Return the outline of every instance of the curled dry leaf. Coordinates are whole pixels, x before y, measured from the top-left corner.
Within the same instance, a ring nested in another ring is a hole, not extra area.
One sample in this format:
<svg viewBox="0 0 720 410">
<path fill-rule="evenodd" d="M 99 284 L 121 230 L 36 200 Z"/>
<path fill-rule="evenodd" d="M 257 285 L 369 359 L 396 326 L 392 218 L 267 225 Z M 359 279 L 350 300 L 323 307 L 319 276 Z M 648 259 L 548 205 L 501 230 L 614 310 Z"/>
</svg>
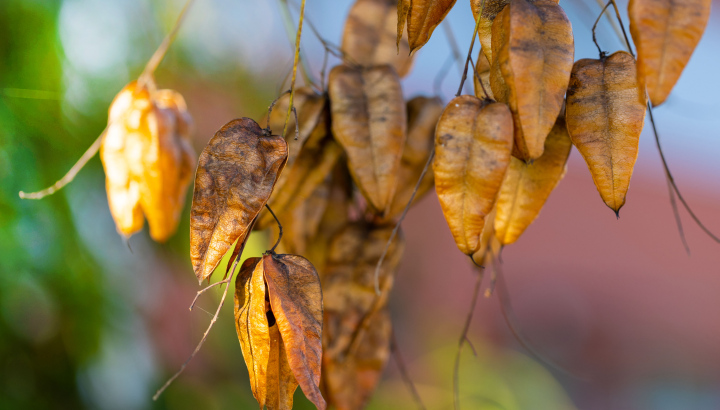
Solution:
<svg viewBox="0 0 720 410">
<path fill-rule="evenodd" d="M 287 160 L 287 145 L 282 137 L 267 135 L 253 119 L 243 118 L 231 121 L 220 129 L 210 141 L 201 154 L 196 174 L 190 225 L 190 253 L 195 273 L 200 281 L 207 279 L 232 245 L 237 241 L 231 260 L 238 256 L 248 236 L 256 217 L 270 197 L 275 183 Z"/>
<path fill-rule="evenodd" d="M 143 228 L 143 214 L 147 218 L 151 237 L 157 241 L 165 241 L 176 231 L 195 163 L 195 154 L 189 140 L 190 127 L 192 122 L 182 96 L 173 90 L 155 90 L 153 84 L 138 90 L 136 82 L 132 82 L 120 91 L 110 106 L 108 127 L 100 149 L 100 154 L 106 176 L 106 187 L 110 209 L 119 233 L 128 237 Z"/>
<path fill-rule="evenodd" d="M 236 280 L 235 305 L 235 319 L 237 332 L 250 377 L 252 391 L 261 408 L 266 405 L 268 409 L 291 409 L 295 390 L 299 384 L 307 398 L 320 409 L 325 409 L 326 405 L 319 388 L 322 351 L 322 333 L 323 301 L 319 278 L 315 269 L 309 261 L 301 256 L 268 254 L 260 258 L 250 258 L 244 262 Z"/>
<path fill-rule="evenodd" d="M 492 48 L 491 44 L 492 32 L 492 24 L 496 17 L 511 0 L 471 0 L 471 7 L 474 19 L 477 21 L 479 15 L 481 14 L 478 30 L 478 34 L 481 45 L 481 54 L 482 52 L 490 63 L 492 60 Z M 532 3 L 536 0 L 527 0 Z M 559 4 L 559 0 L 554 2 Z"/>
<path fill-rule="evenodd" d="M 492 55 L 491 86 L 498 101 L 507 102 L 513 114 L 516 150 L 515 155 L 526 161 L 539 158 L 542 154 L 545 140 L 561 110 L 573 65 L 574 43 L 571 23 L 561 7 L 554 0 L 537 0 L 531 3 L 527 0 L 514 0 L 497 15 L 492 25 Z"/>
<path fill-rule="evenodd" d="M 457 0 L 399 0 L 397 11 L 398 20 L 397 31 L 397 43 L 399 44 L 405 26 L 407 23 L 407 31 L 410 49 L 411 53 L 420 48 L 428 42 L 434 30 L 441 22 L 442 22 Z"/>
<path fill-rule="evenodd" d="M 635 61 L 631 55 L 621 50 L 609 56 L 599 59 L 582 59 L 575 64 L 568 90 L 566 116 L 567 128 L 573 143 L 584 158 L 589 168 L 596 186 L 604 202 L 617 213 L 624 204 L 631 176 L 638 152 L 639 137 L 643 127 L 646 109 L 645 95 L 641 91 L 637 81 Z"/>
<path fill-rule="evenodd" d="M 352 68 L 345 66 L 337 66 L 330 72 L 328 85 L 331 104 L 332 124 L 332 133 L 347 153 L 349 169 L 358 187 L 371 206 L 380 214 L 386 214 L 396 190 L 402 153 L 406 138 L 406 109 L 398 76 L 392 67 L 386 65 L 370 68 Z"/>
<path fill-rule="evenodd" d="M 572 144 L 568 134 L 563 114 L 557 121 L 545 142 L 545 148 L 542 156 L 529 165 L 515 158 L 512 159 L 497 200 L 494 224 L 495 235 L 502 245 L 508 245 L 514 243 L 531 223 L 536 219 L 550 194 L 564 176 Z"/>
<path fill-rule="evenodd" d="M 464 254 L 471 255 L 479 250 L 485 219 L 492 209 L 510 161 L 512 146 L 512 118 L 509 110 L 505 104 L 483 101 L 468 95 L 455 98 L 448 104 L 437 125 L 435 146 L 436 154 L 433 165 L 436 191 L 445 217 L 458 247 Z"/>
<path fill-rule="evenodd" d="M 394 225 L 371 226 L 360 221 L 347 226 L 335 236 L 330 245 L 327 266 L 321 277 L 324 294 L 324 318 L 322 387 L 329 404 L 339 409 L 356 409 L 363 408 L 379 381 L 389 356 L 390 346 L 390 322 L 385 309 L 388 291 L 378 300 L 374 290 L 374 277 L 375 267 L 392 232 Z M 380 272 L 381 283 L 391 284 L 401 259 L 404 248 L 404 239 L 400 234 L 390 247 Z"/>
<path fill-rule="evenodd" d="M 341 48 L 351 61 L 365 67 L 387 64 L 392 65 L 401 77 L 407 76 L 412 66 L 413 59 L 410 55 L 410 51 L 406 34 L 396 46 L 397 20 L 397 0 L 357 0 L 352 7 L 346 21 Z"/>
<path fill-rule="evenodd" d="M 414 189 L 434 146 L 435 127 L 444 108 L 442 101 L 438 98 L 416 97 L 407 102 L 408 128 L 406 143 L 402 155 L 398 178 L 399 182 L 390 210 L 388 217 L 393 218 L 400 215 L 404 210 L 413 193 Z M 413 201 L 415 203 L 426 194 L 433 185 L 433 172 L 429 168 L 420 185 Z"/>
<path fill-rule="evenodd" d="M 706 27 L 710 14 L 711 0 L 630 0 L 628 8 L 631 35 L 637 48 L 637 72 L 640 84 L 646 87 L 650 100 L 655 107 L 664 102 L 679 78 L 701 38 Z"/>
</svg>

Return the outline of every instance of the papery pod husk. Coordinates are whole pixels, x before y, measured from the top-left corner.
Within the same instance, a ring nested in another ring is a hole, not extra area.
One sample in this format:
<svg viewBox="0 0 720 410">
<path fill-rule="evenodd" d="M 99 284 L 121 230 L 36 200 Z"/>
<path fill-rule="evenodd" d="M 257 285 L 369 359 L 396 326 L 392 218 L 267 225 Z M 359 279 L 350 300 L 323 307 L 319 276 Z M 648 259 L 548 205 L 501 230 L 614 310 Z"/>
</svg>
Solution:
<svg viewBox="0 0 720 410">
<path fill-rule="evenodd" d="M 328 87 L 331 104 L 332 126 L 333 135 L 347 153 L 348 167 L 358 188 L 374 211 L 381 216 L 387 214 L 397 187 L 400 163 L 406 138 L 407 116 L 399 79 L 393 68 L 387 65 L 370 68 L 353 68 L 342 65 L 332 69 L 329 76 Z"/>
<path fill-rule="evenodd" d="M 391 351 L 392 325 L 387 308 L 383 308 L 369 320 L 363 342 L 359 344 L 356 352 L 342 361 L 326 356 L 323 360 L 323 394 L 334 407 L 341 410 L 361 409 L 365 407 L 381 378 L 384 369 L 390 357 Z M 344 331 L 341 321 L 346 320 L 356 321 L 358 316 L 334 316 L 330 317 L 326 316 L 326 326 L 331 327 L 324 332 L 324 338 L 334 339 L 333 333 Z"/>
<path fill-rule="evenodd" d="M 454 5 L 457 0 L 399 0 L 397 10 L 398 19 L 397 32 L 397 41 L 399 44 L 405 25 L 407 25 L 407 33 L 411 53 L 420 48 L 428 42 L 435 28 L 442 22 Z"/>
<path fill-rule="evenodd" d="M 480 13 L 481 15 L 478 30 L 478 35 L 481 45 L 481 53 L 484 54 L 489 64 L 492 60 L 492 48 L 491 44 L 492 32 L 492 24 L 496 17 L 511 0 L 471 0 L 471 7 L 473 14 L 473 18 L 476 22 Z M 527 0 L 532 3 L 536 0 Z M 554 2 L 559 4 L 559 0 Z"/>
<path fill-rule="evenodd" d="M 528 164 L 513 157 L 507 172 L 496 203 L 496 215 L 494 219 L 495 236 L 503 246 L 514 243 L 531 223 L 536 219 L 549 196 L 566 173 L 568 159 L 572 145 L 566 126 L 563 113 L 558 119 L 545 142 L 544 154 L 538 159 Z"/>
<path fill-rule="evenodd" d="M 491 66 L 482 48 L 478 54 L 475 71 L 477 72 L 473 76 L 474 90 L 475 96 L 480 99 L 488 99 L 495 100 L 495 99 L 490 82 L 490 74 Z"/>
<path fill-rule="evenodd" d="M 329 203 L 330 198 L 332 178 L 330 174 L 306 199 L 298 204 L 293 208 L 278 216 L 283 225 L 283 234 L 282 239 L 278 247 L 278 252 L 303 255 L 313 262 L 307 255 L 309 243 L 318 234 L 318 230 L 321 222 Z M 271 226 L 272 233 L 271 238 L 277 238 L 279 234 L 278 225 Z"/>
<path fill-rule="evenodd" d="M 329 254 L 330 242 L 335 235 L 347 226 L 350 222 L 350 210 L 353 203 L 352 190 L 352 181 L 346 166 L 343 162 L 339 162 L 336 166 L 331 176 L 332 178 L 329 189 L 328 201 L 318 226 L 316 233 L 307 243 L 305 256 L 310 260 L 317 269 L 321 276 L 324 274 Z"/>
<path fill-rule="evenodd" d="M 270 409 L 291 409 L 295 389 L 300 385 L 307 398 L 319 409 L 326 409 L 326 404 L 319 390 L 322 349 L 322 326 L 323 310 L 322 293 L 318 275 L 311 263 L 302 256 L 267 254 L 260 258 L 250 258 L 243 264 L 236 280 L 235 305 L 235 316 L 236 328 L 246 364 L 249 372 L 252 391 L 261 409 L 266 406 Z"/>
<path fill-rule="evenodd" d="M 401 215 L 412 195 L 417 182 L 434 147 L 435 129 L 439 118 L 444 108 L 442 101 L 438 98 L 423 97 L 419 96 L 407 101 L 408 126 L 407 138 L 403 152 L 399 172 L 399 183 L 387 218 L 394 218 Z M 432 167 L 429 167 L 420 184 L 413 200 L 413 204 L 417 203 L 433 186 L 433 176 Z"/>
<path fill-rule="evenodd" d="M 637 82 L 635 60 L 628 52 L 619 51 L 609 56 L 598 59 L 582 59 L 575 63 L 567 95 L 566 119 L 568 131 L 572 141 L 585 160 L 598 190 L 604 202 L 617 214 L 624 203 L 638 152 L 639 137 L 643 127 L 646 110 L 646 99 Z"/>
<path fill-rule="evenodd" d="M 400 77 L 406 76 L 412 68 L 414 57 L 410 56 L 410 52 L 407 35 L 403 36 L 400 43 L 396 45 L 397 22 L 397 0 L 357 0 L 351 8 L 345 24 L 341 48 L 349 60 L 361 66 L 368 67 L 386 64 L 392 65 Z"/>
<path fill-rule="evenodd" d="M 122 235 L 127 237 L 141 230 L 144 222 L 143 215 L 147 218 L 151 237 L 158 242 L 164 242 L 176 232 L 195 162 L 195 154 L 189 140 L 189 136 L 192 123 L 182 96 L 173 90 L 155 90 L 152 82 L 138 91 L 136 82 L 132 82 L 122 89 L 112 102 L 109 111 L 108 127 L 100 149 L 100 155 L 106 175 L 106 187 L 110 209 L 118 231 Z"/>
<path fill-rule="evenodd" d="M 271 209 L 277 214 L 282 214 L 287 211 L 291 211 L 312 194 L 315 189 L 326 179 L 343 153 L 342 149 L 331 137 L 324 139 L 321 145 L 314 148 L 305 148 L 300 154 L 292 167 L 284 172 L 285 182 L 283 187 L 279 187 L 275 190 L 268 203 Z M 261 214 L 257 224 L 258 229 L 264 229 L 276 223 L 273 217 L 267 210 Z"/>
<path fill-rule="evenodd" d="M 324 298 L 324 321 L 322 387 L 329 404 L 339 409 L 356 409 L 364 407 L 378 383 L 389 357 L 390 339 L 390 325 L 385 309 L 388 295 L 404 250 L 404 238 L 400 233 L 390 246 L 380 271 L 379 279 L 385 292 L 380 298 L 376 296 L 374 288 L 374 274 L 376 265 L 394 228 L 393 224 L 374 226 L 361 221 L 347 226 L 333 238 L 330 246 L 327 266 L 321 276 Z"/>
<path fill-rule="evenodd" d="M 637 74 L 641 87 L 646 87 L 648 95 L 654 107 L 664 102 L 677 82 L 702 36 L 709 20 L 712 0 L 629 0 L 628 13 L 630 20 L 630 31 L 637 50 Z"/>
<path fill-rule="evenodd" d="M 498 101 L 507 102 L 513 114 L 516 149 L 514 155 L 525 161 L 536 159 L 542 155 L 545 140 L 561 110 L 574 60 L 574 43 L 571 23 L 561 7 L 554 0 L 537 0 L 531 3 L 527 0 L 514 0 L 495 17 L 492 28 L 492 56 L 491 83 L 494 94 Z"/>
<path fill-rule="evenodd" d="M 511 113 L 505 104 L 484 101 L 472 96 L 464 95 L 454 99 L 448 104 L 437 125 L 435 146 L 436 154 L 433 164 L 436 191 L 444 215 L 457 246 L 464 254 L 471 255 L 479 251 L 485 219 L 492 209 L 510 161 L 513 137 Z"/>
<path fill-rule="evenodd" d="M 268 201 L 278 177 L 287 162 L 287 145 L 283 137 L 268 135 L 252 118 L 235 119 L 222 127 L 209 142 L 200 156 L 196 173 L 190 224 L 190 254 L 196 276 L 201 281 L 209 277 L 231 246 L 235 244 L 230 261 L 238 257 L 260 212 Z"/>
</svg>

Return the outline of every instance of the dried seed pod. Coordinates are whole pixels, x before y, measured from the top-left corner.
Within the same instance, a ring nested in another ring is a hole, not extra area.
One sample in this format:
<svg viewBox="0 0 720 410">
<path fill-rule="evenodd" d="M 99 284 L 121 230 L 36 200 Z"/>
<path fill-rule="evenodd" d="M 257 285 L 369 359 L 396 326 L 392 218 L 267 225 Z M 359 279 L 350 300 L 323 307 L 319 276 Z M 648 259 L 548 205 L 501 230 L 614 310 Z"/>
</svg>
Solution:
<svg viewBox="0 0 720 410">
<path fill-rule="evenodd" d="M 498 197 L 494 222 L 495 235 L 502 245 L 508 245 L 514 243 L 531 223 L 536 219 L 550 194 L 565 175 L 567 162 L 572 144 L 565 125 L 564 115 L 560 116 L 545 142 L 545 148 L 542 156 L 529 165 L 515 158 L 512 159 Z"/>
<path fill-rule="evenodd" d="M 478 30 L 478 34 L 482 48 L 481 51 L 485 56 L 489 63 L 492 61 L 492 48 L 491 44 L 492 32 L 492 24 L 496 17 L 511 0 L 471 0 L 471 7 L 474 20 L 478 20 L 478 15 L 481 14 Z M 527 0 L 532 3 L 536 0 Z M 554 2 L 559 4 L 559 0 Z"/>
<path fill-rule="evenodd" d="M 369 67 L 386 64 L 392 65 L 401 77 L 407 76 L 412 66 L 413 59 L 410 55 L 410 51 L 406 34 L 402 38 L 400 43 L 396 45 L 397 22 L 397 0 L 357 0 L 352 7 L 346 21 L 343 34 L 341 49 L 351 61 L 365 67 Z"/>
<path fill-rule="evenodd" d="M 310 262 L 301 256 L 268 254 L 260 258 L 250 258 L 244 262 L 236 280 L 235 305 L 235 319 L 237 332 L 250 377 L 252 392 L 262 409 L 266 404 L 269 409 L 291 409 L 295 389 L 300 385 L 307 398 L 320 409 L 325 409 L 326 405 L 319 388 L 322 353 L 322 335 L 323 299 L 318 274 Z"/>
<path fill-rule="evenodd" d="M 434 30 L 443 20 L 456 2 L 456 0 L 399 0 L 397 12 L 398 17 L 397 34 L 397 43 L 399 44 L 406 22 L 410 51 L 412 52 L 420 48 L 428 42 Z"/>
<path fill-rule="evenodd" d="M 407 140 L 403 152 L 398 177 L 399 183 L 388 216 L 392 218 L 399 216 L 404 210 L 413 193 L 416 184 L 434 147 L 435 127 L 444 108 L 441 100 L 437 98 L 421 97 L 416 97 L 407 102 L 408 124 Z M 420 185 L 413 201 L 414 204 L 427 193 L 433 186 L 433 169 L 429 168 Z"/>
<path fill-rule="evenodd" d="M 567 128 L 573 143 L 585 159 L 597 188 L 605 203 L 617 213 L 624 204 L 626 195 L 638 152 L 639 137 L 643 127 L 646 109 L 645 95 L 641 91 L 637 81 L 635 61 L 631 55 L 621 50 L 609 56 L 598 59 L 582 59 L 575 63 L 567 96 L 566 120 Z"/>
<path fill-rule="evenodd" d="M 117 95 L 110 107 L 107 131 L 102 143 L 100 154 L 106 175 L 106 187 L 110 209 L 119 233 L 127 237 L 143 228 L 143 215 L 147 218 L 151 237 L 160 242 L 167 240 L 176 231 L 195 163 L 195 154 L 188 138 L 192 122 L 182 96 L 173 90 L 154 90 L 154 84 L 138 90 L 136 82 L 131 82 Z"/>
<path fill-rule="evenodd" d="M 392 67 L 386 65 L 364 69 L 357 69 L 344 66 L 336 66 L 330 73 L 328 86 L 331 103 L 332 125 L 333 135 L 347 153 L 349 169 L 358 187 L 369 203 L 379 214 L 387 213 L 398 183 L 398 174 L 402 153 L 406 138 L 406 109 L 398 76 Z"/>
<path fill-rule="evenodd" d="M 514 0 L 501 11 L 494 20 L 492 28 L 492 66 L 499 66 L 491 72 L 491 86 L 498 101 L 507 102 L 513 114 L 516 152 L 519 158 L 526 161 L 539 158 L 542 154 L 545 139 L 551 130 L 562 107 L 564 97 L 573 65 L 574 45 L 571 23 L 560 6 L 554 0 L 537 0 L 531 4 L 528 0 Z M 507 86 L 507 96 L 503 90 L 502 81 Z M 497 78 L 498 74 L 502 74 L 502 79 Z"/>
<path fill-rule="evenodd" d="M 709 20 L 712 0 L 630 0 L 628 7 L 631 34 L 638 51 L 637 73 L 641 87 L 645 86 L 653 106 L 658 106 L 664 102 L 679 78 L 701 38 Z"/>
<path fill-rule="evenodd" d="M 376 265 L 393 230 L 394 225 L 373 226 L 360 222 L 348 225 L 334 237 L 330 245 L 328 262 L 325 271 L 321 276 L 324 300 L 324 318 L 322 387 L 329 404 L 339 409 L 354 409 L 363 408 L 379 381 L 389 356 L 390 340 L 390 323 L 385 311 L 388 291 L 378 300 L 374 290 L 374 274 Z M 380 272 L 380 280 L 390 288 L 404 249 L 404 239 L 400 234 L 390 247 Z"/>
<path fill-rule="evenodd" d="M 342 149 L 334 140 L 327 138 L 323 145 L 315 148 L 303 150 L 292 167 L 288 169 L 283 175 L 287 175 L 283 187 L 277 187 L 268 203 L 276 214 L 281 214 L 292 210 L 309 197 L 312 193 L 326 178 L 331 172 L 335 164 L 342 155 Z M 272 215 L 268 212 L 262 212 L 257 225 L 259 229 L 264 229 L 275 223 Z"/>
<path fill-rule="evenodd" d="M 458 247 L 464 254 L 471 255 L 479 250 L 485 219 L 492 209 L 510 161 L 512 146 L 512 118 L 509 110 L 505 104 L 482 101 L 475 97 L 466 95 L 455 98 L 448 104 L 437 125 L 435 146 L 436 154 L 433 165 L 436 191 L 445 217 Z"/>
<path fill-rule="evenodd" d="M 257 216 L 269 199 L 276 181 L 287 160 L 287 145 L 282 137 L 266 135 L 256 122 L 248 118 L 232 120 L 220 129 L 210 141 L 201 154 L 196 174 L 190 225 L 190 253 L 195 273 L 200 281 L 208 279 L 224 255 L 237 240 L 231 260 L 239 255 Z"/>
</svg>

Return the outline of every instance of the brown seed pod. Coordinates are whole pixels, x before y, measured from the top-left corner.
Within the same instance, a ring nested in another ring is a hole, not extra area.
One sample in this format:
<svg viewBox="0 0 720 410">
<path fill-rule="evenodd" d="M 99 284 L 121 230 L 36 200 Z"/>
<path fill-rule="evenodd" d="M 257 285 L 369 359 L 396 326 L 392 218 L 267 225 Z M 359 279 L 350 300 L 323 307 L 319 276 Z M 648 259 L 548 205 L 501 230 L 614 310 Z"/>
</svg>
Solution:
<svg viewBox="0 0 720 410">
<path fill-rule="evenodd" d="M 508 245 L 514 243 L 531 223 L 536 219 L 550 194 L 564 176 L 566 171 L 566 165 L 572 145 L 567 130 L 563 114 L 557 121 L 545 142 L 545 148 L 542 156 L 529 165 L 515 158 L 512 158 L 497 200 L 494 224 L 495 235 L 502 245 Z"/>
<path fill-rule="evenodd" d="M 243 264 L 236 280 L 235 305 L 235 319 L 238 336 L 250 377 L 252 391 L 261 408 L 266 405 L 270 409 L 291 409 L 295 389 L 300 385 L 306 397 L 320 409 L 325 409 L 326 405 L 319 388 L 322 351 L 323 298 L 318 275 L 312 264 L 302 256 L 269 254 L 259 258 L 249 258 Z"/>
<path fill-rule="evenodd" d="M 195 163 L 195 154 L 189 140 L 190 127 L 192 122 L 182 96 L 173 90 L 154 90 L 154 85 L 138 90 L 136 82 L 131 82 L 117 95 L 110 107 L 108 127 L 100 149 L 100 154 L 106 176 L 106 188 L 111 212 L 119 233 L 128 237 L 143 228 L 143 215 L 147 218 L 151 237 L 160 242 L 167 240 L 176 231 Z"/>
<path fill-rule="evenodd" d="M 330 72 L 328 85 L 331 104 L 332 126 L 333 135 L 347 153 L 349 169 L 359 189 L 375 211 L 381 215 L 387 212 L 397 187 L 401 157 L 406 138 L 406 109 L 398 76 L 392 67 L 386 65 L 364 69 L 357 69 L 344 66 L 337 66 Z"/>
<path fill-rule="evenodd" d="M 492 25 L 495 18 L 510 1 L 511 0 L 471 0 L 471 7 L 474 20 L 477 20 L 480 13 L 482 14 L 478 28 L 478 34 L 482 48 L 481 51 L 485 56 L 489 63 L 492 61 L 492 48 L 491 44 L 492 32 Z M 532 3 L 536 0 L 527 0 Z M 559 0 L 554 2 L 559 3 Z"/>
<path fill-rule="evenodd" d="M 388 216 L 392 218 L 399 216 L 404 210 L 413 193 L 416 184 L 425 166 L 434 146 L 435 129 L 439 118 L 444 108 L 441 100 L 437 98 L 421 97 L 415 97 L 407 102 L 408 124 L 407 140 L 403 152 L 398 177 L 399 183 Z M 433 186 L 433 174 L 430 167 L 421 182 L 413 202 L 414 204 L 425 195 Z"/>
<path fill-rule="evenodd" d="M 448 104 L 437 125 L 435 146 L 436 154 L 433 165 L 435 176 L 435 188 L 444 214 L 459 250 L 470 256 L 479 250 L 485 219 L 492 209 L 510 161 L 512 146 L 512 118 L 509 110 L 505 104 L 483 101 L 473 96 L 466 95 L 455 98 Z"/>
<path fill-rule="evenodd" d="M 341 49 L 351 61 L 365 67 L 369 67 L 386 64 L 392 65 L 400 77 L 406 76 L 410 71 L 413 61 L 408 44 L 407 35 L 403 36 L 400 43 L 396 46 L 397 20 L 397 0 L 357 0 L 352 7 L 347 18 L 343 34 Z"/>
<path fill-rule="evenodd" d="M 638 152 L 639 137 L 643 127 L 646 109 L 645 95 L 641 91 L 637 81 L 635 61 L 631 55 L 621 50 L 609 56 L 599 59 L 582 59 L 575 63 L 568 91 L 566 114 L 567 128 L 573 143 L 584 157 L 600 195 L 606 204 L 617 213 L 624 204 L 631 176 Z"/>
<path fill-rule="evenodd" d="M 397 11 L 398 18 L 397 33 L 397 42 L 399 45 L 406 22 L 409 44 L 411 53 L 420 48 L 428 42 L 434 30 L 441 22 L 442 22 L 457 0 L 399 0 Z"/>
<path fill-rule="evenodd" d="M 323 392 L 330 406 L 340 409 L 356 409 L 363 408 L 379 381 L 390 354 L 390 322 L 385 310 L 388 291 L 378 300 L 374 290 L 374 274 L 376 265 L 381 256 L 393 229 L 393 225 L 372 226 L 359 222 L 348 225 L 334 237 L 329 248 L 328 262 L 325 271 L 321 276 L 324 297 L 323 360 L 322 380 Z M 404 240 L 401 234 L 391 245 L 380 272 L 380 282 L 391 285 L 404 249 Z"/>
<path fill-rule="evenodd" d="M 631 34 L 638 51 L 637 73 L 641 87 L 645 86 L 653 107 L 663 103 L 674 87 L 702 36 L 709 20 L 712 0 L 685 0 L 681 1 L 665 0 L 630 0 L 628 7 Z"/>
<path fill-rule="evenodd" d="M 515 155 L 525 161 L 539 158 L 542 154 L 545 140 L 561 110 L 573 65 L 574 43 L 571 23 L 560 6 L 554 0 L 537 0 L 532 3 L 526 0 L 514 0 L 497 15 L 492 25 L 492 56 L 491 83 L 494 94 L 498 101 L 507 102 L 513 114 L 516 150 Z"/>
<path fill-rule="evenodd" d="M 201 281 L 209 277 L 229 248 L 237 241 L 231 260 L 239 255 L 257 216 L 269 199 L 276 181 L 287 160 L 287 145 L 282 137 L 266 135 L 256 122 L 248 118 L 232 120 L 220 129 L 210 141 L 201 154 L 197 168 L 190 223 L 190 253 L 196 277 Z"/>
<path fill-rule="evenodd" d="M 309 197 L 312 193 L 326 178 L 331 172 L 335 164 L 343 153 L 342 149 L 332 138 L 327 138 L 321 146 L 303 150 L 291 168 L 287 169 L 282 175 L 287 175 L 284 182 L 284 186 L 276 188 L 268 203 L 271 208 L 278 215 L 292 210 Z M 273 216 L 268 212 L 262 212 L 257 225 L 258 229 L 264 229 L 275 223 Z"/>
</svg>

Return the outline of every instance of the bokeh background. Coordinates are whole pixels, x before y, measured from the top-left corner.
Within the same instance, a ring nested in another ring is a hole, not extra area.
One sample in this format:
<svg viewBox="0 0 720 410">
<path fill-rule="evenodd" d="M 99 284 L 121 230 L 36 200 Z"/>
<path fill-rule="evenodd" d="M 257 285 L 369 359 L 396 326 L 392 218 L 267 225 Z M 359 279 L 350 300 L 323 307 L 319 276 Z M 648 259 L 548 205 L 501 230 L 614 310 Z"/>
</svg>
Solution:
<svg viewBox="0 0 720 410">
<path fill-rule="evenodd" d="M 222 409 L 255 407 L 234 328 L 231 303 L 227 303 L 203 350 L 157 403 L 150 400 L 155 390 L 182 364 L 201 337 L 219 300 L 219 292 L 206 294 L 192 313 L 187 308 L 198 288 L 189 262 L 188 205 L 179 231 L 167 244 L 155 244 L 144 230 L 125 243 L 116 232 L 109 212 L 100 161 L 95 157 L 67 188 L 41 201 L 20 201 L 17 192 L 42 189 L 61 177 L 103 130 L 112 97 L 140 71 L 183 7 L 182 0 L 0 0 L 0 409 Z M 496 296 L 479 301 L 469 334 L 478 356 L 466 347 L 461 360 L 461 401 L 465 409 L 719 409 L 720 400 L 720 246 L 704 235 L 681 210 L 691 254 L 687 256 L 679 239 L 657 150 L 647 126 L 627 201 L 619 220 L 600 200 L 581 156 L 573 150 L 567 175 L 521 240 L 502 253 L 507 284 L 522 332 L 545 357 L 579 377 L 542 365 L 516 342 L 501 315 Z M 192 142 L 199 153 L 218 127 L 238 116 L 259 117 L 286 86 L 285 78 L 292 66 L 292 50 L 279 1 L 197 0 L 156 76 L 159 86 L 183 93 L 196 124 Z M 455 246 L 432 193 L 412 209 L 403 225 L 408 246 L 390 303 L 399 348 L 428 409 L 452 407 L 452 366 L 475 275 Z M 720 5 L 716 1 L 707 31 L 670 99 L 655 111 L 666 155 L 689 204 L 714 232 L 720 232 L 720 90 L 718 46 L 720 39 Z M 413 73 L 403 82 L 405 97 L 431 93 L 451 51 L 442 26 L 418 55 Z M 593 0 L 562 0 L 575 29 L 576 58 L 597 58 L 589 30 L 601 7 Z M 350 0 L 308 0 L 307 16 L 328 41 L 338 44 Z M 392 358 L 369 408 L 416 408 Z M 474 26 L 467 0 L 459 0 L 447 20 L 465 54 Z M 321 43 L 306 29 L 302 43 L 312 75 L 318 79 L 323 55 Z M 439 89 L 447 102 L 460 84 L 458 67 L 451 64 Z M 623 46 L 605 19 L 597 31 L 603 48 L 611 52 Z M 257 255 L 266 247 L 267 235 L 256 233 L 245 256 Z M 296 408 L 311 408 L 298 389 Z M 290 0 L 291 19 L 296 21 L 298 0 Z"/>
</svg>

